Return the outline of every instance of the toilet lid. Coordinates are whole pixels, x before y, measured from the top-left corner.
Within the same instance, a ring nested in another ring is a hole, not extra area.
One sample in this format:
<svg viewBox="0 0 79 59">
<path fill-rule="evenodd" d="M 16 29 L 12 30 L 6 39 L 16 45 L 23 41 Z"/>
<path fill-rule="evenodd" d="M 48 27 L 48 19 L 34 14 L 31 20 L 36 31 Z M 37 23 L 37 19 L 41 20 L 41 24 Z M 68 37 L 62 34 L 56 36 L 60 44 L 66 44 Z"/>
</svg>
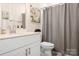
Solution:
<svg viewBox="0 0 79 59">
<path fill-rule="evenodd" d="M 47 42 L 42 42 L 41 45 L 51 47 L 55 46 L 54 45 L 54 44 Z"/>
</svg>

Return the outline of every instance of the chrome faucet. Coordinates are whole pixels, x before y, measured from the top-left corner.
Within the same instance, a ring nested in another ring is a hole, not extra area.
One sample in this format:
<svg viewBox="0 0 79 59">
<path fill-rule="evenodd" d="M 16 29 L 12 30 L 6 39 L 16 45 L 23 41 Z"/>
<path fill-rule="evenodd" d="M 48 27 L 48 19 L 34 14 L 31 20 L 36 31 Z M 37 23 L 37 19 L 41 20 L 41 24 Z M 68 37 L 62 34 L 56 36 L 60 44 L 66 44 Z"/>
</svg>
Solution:
<svg viewBox="0 0 79 59">
<path fill-rule="evenodd" d="M 13 20 L 10 20 L 10 22 L 9 29 L 10 33 L 16 33 L 16 27 Z"/>
</svg>

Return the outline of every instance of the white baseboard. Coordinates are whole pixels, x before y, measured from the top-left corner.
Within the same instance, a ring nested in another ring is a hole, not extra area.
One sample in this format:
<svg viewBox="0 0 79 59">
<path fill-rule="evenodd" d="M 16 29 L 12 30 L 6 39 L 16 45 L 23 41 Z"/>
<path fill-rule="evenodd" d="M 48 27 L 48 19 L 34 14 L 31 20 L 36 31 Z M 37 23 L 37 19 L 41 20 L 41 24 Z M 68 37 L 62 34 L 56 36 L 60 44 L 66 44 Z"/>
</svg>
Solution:
<svg viewBox="0 0 79 59">
<path fill-rule="evenodd" d="M 68 52 L 70 52 L 70 54 L 75 55 L 77 54 L 77 50 L 75 49 L 67 49 Z"/>
</svg>

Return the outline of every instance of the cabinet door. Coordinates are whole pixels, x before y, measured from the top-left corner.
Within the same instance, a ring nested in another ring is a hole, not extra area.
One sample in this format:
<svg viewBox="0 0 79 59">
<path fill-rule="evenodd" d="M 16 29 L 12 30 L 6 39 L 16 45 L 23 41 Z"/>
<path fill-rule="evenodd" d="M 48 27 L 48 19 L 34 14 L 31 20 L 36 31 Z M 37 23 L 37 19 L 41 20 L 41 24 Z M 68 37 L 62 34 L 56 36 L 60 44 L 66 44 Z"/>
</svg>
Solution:
<svg viewBox="0 0 79 59">
<path fill-rule="evenodd" d="M 25 48 L 21 48 L 17 49 L 13 51 L 0 55 L 2 56 L 26 56 L 26 53 Z"/>
<path fill-rule="evenodd" d="M 30 48 L 30 52 L 31 50 L 30 55 L 31 56 L 40 56 L 40 45 L 38 44 L 35 45 Z"/>
</svg>

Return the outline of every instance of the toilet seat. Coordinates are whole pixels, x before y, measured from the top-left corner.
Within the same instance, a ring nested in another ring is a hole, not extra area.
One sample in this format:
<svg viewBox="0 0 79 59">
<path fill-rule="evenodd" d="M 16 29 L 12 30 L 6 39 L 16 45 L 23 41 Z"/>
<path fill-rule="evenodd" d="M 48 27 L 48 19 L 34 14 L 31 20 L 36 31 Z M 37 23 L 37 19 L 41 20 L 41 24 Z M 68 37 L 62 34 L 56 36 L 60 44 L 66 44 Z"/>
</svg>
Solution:
<svg viewBox="0 0 79 59">
<path fill-rule="evenodd" d="M 53 49 L 54 48 L 54 44 L 47 42 L 43 42 L 41 43 L 41 47 L 42 47 L 46 49 Z"/>
</svg>

